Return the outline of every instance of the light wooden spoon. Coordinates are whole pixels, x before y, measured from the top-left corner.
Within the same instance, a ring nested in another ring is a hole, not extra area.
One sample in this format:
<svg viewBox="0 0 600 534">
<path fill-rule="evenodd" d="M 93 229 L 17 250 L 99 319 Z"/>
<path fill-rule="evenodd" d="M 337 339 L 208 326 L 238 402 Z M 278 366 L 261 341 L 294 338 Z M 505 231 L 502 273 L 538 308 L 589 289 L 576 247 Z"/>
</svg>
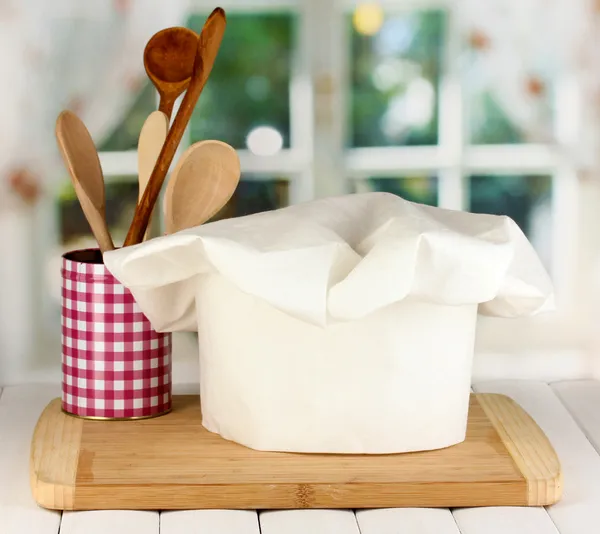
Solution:
<svg viewBox="0 0 600 534">
<path fill-rule="evenodd" d="M 93 141 L 85 125 L 73 112 L 66 110 L 59 114 L 56 124 L 55 131 L 60 151 L 64 162 L 69 172 L 76 194 L 96 240 L 102 253 L 115 248 L 107 226 L 105 215 L 105 188 L 103 175 L 97 151 Z"/>
<path fill-rule="evenodd" d="M 124 246 L 132 246 L 141 242 L 145 233 L 149 218 L 162 187 L 166 175 L 198 99 L 208 79 L 218 52 L 224 33 L 226 25 L 226 18 L 224 10 L 216 7 L 208 18 L 199 37 L 191 80 L 180 107 L 171 126 L 164 144 L 141 200 L 136 207 L 135 213 L 127 235 L 124 241 Z"/>
<path fill-rule="evenodd" d="M 186 150 L 173 171 L 165 190 L 164 205 L 166 232 L 170 234 L 189 228 L 201 225 L 212 217 L 229 201 L 236 189 L 240 179 L 240 162 L 236 151 L 228 144 L 220 141 L 208 140 L 195 143 Z"/>
<path fill-rule="evenodd" d="M 149 115 L 141 129 L 138 145 L 138 180 L 139 188 L 138 203 L 142 197 L 151 174 L 164 143 L 169 129 L 169 118 L 161 111 L 155 111 Z M 150 216 L 148 226 L 144 240 L 149 238 L 152 216 Z"/>
<path fill-rule="evenodd" d="M 175 101 L 187 88 L 190 82 L 193 71 L 194 60 L 198 43 L 198 35 L 190 29 L 182 27 L 172 27 L 160 31 L 153 35 L 146 45 L 144 52 L 144 67 L 149 78 L 159 93 L 160 99 L 159 109 L 170 119 Z"/>
</svg>

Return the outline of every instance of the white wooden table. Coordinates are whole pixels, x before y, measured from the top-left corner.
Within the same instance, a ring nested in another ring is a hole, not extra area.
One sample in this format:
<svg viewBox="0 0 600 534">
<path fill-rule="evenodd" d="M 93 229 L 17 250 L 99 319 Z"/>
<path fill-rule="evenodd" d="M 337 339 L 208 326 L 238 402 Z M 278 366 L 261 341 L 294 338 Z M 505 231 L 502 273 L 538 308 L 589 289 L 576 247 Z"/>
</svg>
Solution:
<svg viewBox="0 0 600 534">
<path fill-rule="evenodd" d="M 552 442 L 561 460 L 564 477 L 563 500 L 548 508 L 520 508 L 506 507 L 462 509 L 393 509 L 354 511 L 350 510 L 301 510 L 260 512 L 219 510 L 165 512 L 125 511 L 70 512 L 60 513 L 39 508 L 32 499 L 29 488 L 29 448 L 33 427 L 43 408 L 51 398 L 59 396 L 59 387 L 50 385 L 27 385 L 4 388 L 0 397 L 0 534 L 148 534 L 418 534 L 591 534 L 600 533 L 600 381 L 561 381 L 550 384 L 528 381 L 502 381 L 473 384 L 474 391 L 503 393 L 517 401 L 538 423 Z"/>
</svg>

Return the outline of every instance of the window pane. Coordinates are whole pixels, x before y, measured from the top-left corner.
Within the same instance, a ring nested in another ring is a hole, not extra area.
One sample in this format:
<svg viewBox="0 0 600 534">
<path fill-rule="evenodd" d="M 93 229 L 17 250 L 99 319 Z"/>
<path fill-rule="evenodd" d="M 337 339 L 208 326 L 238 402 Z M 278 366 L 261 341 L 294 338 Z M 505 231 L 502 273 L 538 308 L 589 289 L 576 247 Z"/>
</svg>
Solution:
<svg viewBox="0 0 600 534">
<path fill-rule="evenodd" d="M 546 175 L 508 176 L 480 175 L 470 177 L 470 212 L 485 213 L 509 216 L 517 223 L 536 249 L 545 265 L 549 270 L 551 264 L 552 244 L 552 216 L 551 211 L 552 177 Z"/>
<path fill-rule="evenodd" d="M 115 128 L 112 133 L 105 138 L 98 146 L 98 151 L 114 151 L 137 150 L 139 135 L 143 125 L 149 114 L 158 109 L 158 99 L 156 90 L 149 80 L 147 81 L 124 118 Z"/>
<path fill-rule="evenodd" d="M 292 14 L 234 14 L 227 15 L 227 28 L 214 66 L 191 119 L 191 137 L 193 142 L 205 139 L 216 139 L 227 142 L 236 148 L 246 148 L 246 137 L 256 127 L 269 126 L 275 129 L 282 138 L 283 146 L 289 148 L 290 140 L 289 88 L 290 79 L 292 46 L 294 37 L 295 21 Z M 206 15 L 193 15 L 187 25 L 196 32 L 200 32 L 206 19 Z"/>
<path fill-rule="evenodd" d="M 419 176 L 406 176 L 394 178 L 382 177 L 383 178 L 374 177 L 363 180 L 353 180 L 354 192 L 369 192 L 376 191 L 392 193 L 410 201 L 436 206 L 438 201 L 438 182 L 437 177 Z"/>
<path fill-rule="evenodd" d="M 490 91 L 484 92 L 475 92 L 470 94 L 469 107 L 471 142 L 475 144 L 511 144 L 550 141 L 552 136 L 551 128 L 550 105 L 545 99 L 537 104 L 529 102 L 527 98 L 520 100 L 516 98 L 504 104 L 499 96 Z M 541 94 L 538 98 L 541 100 L 545 98 Z"/>
<path fill-rule="evenodd" d="M 352 36 L 351 65 L 352 88 L 351 95 L 350 146 L 427 145 L 437 144 L 438 87 L 440 78 L 445 27 L 445 14 L 440 11 L 425 11 L 406 14 L 385 14 L 380 28 L 372 35 L 374 28 L 365 27 L 366 18 L 375 16 L 359 9 L 348 19 Z"/>
<path fill-rule="evenodd" d="M 216 220 L 235 217 L 243 216 L 276 209 L 287 206 L 289 202 L 289 180 L 282 178 L 278 178 L 258 176 L 243 174 L 236 190 L 229 202 L 224 207 L 212 220 Z"/>
<path fill-rule="evenodd" d="M 110 232 L 115 246 L 120 246 L 124 240 L 132 220 L 138 197 L 138 188 L 137 177 L 125 177 L 116 177 L 106 184 L 106 217 Z M 57 206 L 59 213 L 60 227 L 60 243 L 69 249 L 85 246 L 97 247 L 88 223 L 86 219 L 70 182 L 65 182 L 57 200 Z"/>
</svg>

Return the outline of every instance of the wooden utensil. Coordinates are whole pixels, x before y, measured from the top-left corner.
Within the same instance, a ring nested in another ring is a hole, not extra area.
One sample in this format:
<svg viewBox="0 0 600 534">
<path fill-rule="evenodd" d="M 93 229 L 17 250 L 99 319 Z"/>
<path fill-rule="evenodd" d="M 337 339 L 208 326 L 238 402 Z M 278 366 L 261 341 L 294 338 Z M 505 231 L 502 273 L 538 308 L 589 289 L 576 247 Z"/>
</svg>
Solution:
<svg viewBox="0 0 600 534">
<path fill-rule="evenodd" d="M 105 214 L 105 191 L 104 180 L 98 154 L 92 138 L 84 124 L 77 115 L 70 111 L 66 110 L 59 114 L 56 124 L 55 131 L 60 151 L 71 178 L 75 191 L 93 234 L 99 245 L 101 252 L 114 249 L 114 245 L 107 226 Z"/>
<path fill-rule="evenodd" d="M 141 129 L 138 145 L 138 180 L 139 188 L 138 203 L 142 197 L 151 174 L 166 138 L 169 127 L 169 120 L 166 114 L 161 111 L 155 111 L 149 115 Z M 147 230 L 145 235 L 144 240 L 148 239 L 152 216 L 150 216 Z"/>
<path fill-rule="evenodd" d="M 218 212 L 232 196 L 239 182 L 240 174 L 240 162 L 235 149 L 226 143 L 220 141 L 208 140 L 196 143 L 187 149 L 179 161 L 170 178 L 165 191 L 164 204 L 166 230 L 168 234 L 203 224 Z"/>
<path fill-rule="evenodd" d="M 160 191 L 168 170 L 200 94 L 209 76 L 221 43 L 226 24 L 225 12 L 220 8 L 216 8 L 207 19 L 199 38 L 191 81 L 174 120 L 141 200 L 137 205 L 132 223 L 124 242 L 124 246 L 129 246 L 140 243 L 147 228 L 148 220 Z"/>
<path fill-rule="evenodd" d="M 198 35 L 190 29 L 182 27 L 172 27 L 160 31 L 153 35 L 147 44 L 144 51 L 144 67 L 149 78 L 159 93 L 160 99 L 159 109 L 170 119 L 173 107 L 176 100 L 188 87 L 192 75 L 195 55 L 198 44 Z"/>
<path fill-rule="evenodd" d="M 61 510 L 118 509 L 252 509 L 436 507 L 515 506 L 545 506 L 560 501 L 562 494 L 562 473 L 559 458 L 547 437 L 533 419 L 515 402 L 502 394 L 471 394 L 466 441 L 451 447 L 407 454 L 358 455 L 336 454 L 300 454 L 254 450 L 207 431 L 202 424 L 201 404 L 198 396 L 174 395 L 172 412 L 166 415 L 133 423 L 126 421 L 90 421 L 63 414 L 59 397 L 46 406 L 36 425 L 31 444 L 31 487 L 35 501 L 42 507 Z"/>
</svg>

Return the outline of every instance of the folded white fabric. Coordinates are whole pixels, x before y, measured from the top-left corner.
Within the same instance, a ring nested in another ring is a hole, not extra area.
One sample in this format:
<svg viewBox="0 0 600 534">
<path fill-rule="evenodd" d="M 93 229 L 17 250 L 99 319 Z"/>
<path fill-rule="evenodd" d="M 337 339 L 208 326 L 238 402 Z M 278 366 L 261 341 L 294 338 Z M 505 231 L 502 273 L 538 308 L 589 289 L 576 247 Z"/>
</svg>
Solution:
<svg viewBox="0 0 600 534">
<path fill-rule="evenodd" d="M 552 284 L 534 249 L 511 218 L 446 210 L 412 203 L 389 193 L 369 193 L 322 199 L 270 212 L 215 222 L 104 254 L 105 266 L 130 290 L 153 325 L 159 331 L 198 331 L 200 355 L 203 422 L 208 429 L 253 448 L 310 452 L 380 453 L 437 448 L 464 440 L 476 317 L 478 313 L 507 317 L 529 315 L 554 308 Z"/>
<path fill-rule="evenodd" d="M 369 193 L 322 199 L 269 212 L 215 222 L 151 240 L 142 244 L 109 252 L 104 255 L 106 266 L 134 295 L 157 330 L 197 330 L 194 301 L 198 277 L 211 273 L 219 273 L 245 292 L 257 296 L 282 311 L 300 319 L 319 326 L 360 318 L 378 309 L 408 297 L 447 305 L 480 304 L 478 313 L 508 317 L 530 314 L 554 307 L 552 283 L 533 248 L 516 223 L 508 217 L 447 210 L 413 203 L 388 193 Z"/>
</svg>

